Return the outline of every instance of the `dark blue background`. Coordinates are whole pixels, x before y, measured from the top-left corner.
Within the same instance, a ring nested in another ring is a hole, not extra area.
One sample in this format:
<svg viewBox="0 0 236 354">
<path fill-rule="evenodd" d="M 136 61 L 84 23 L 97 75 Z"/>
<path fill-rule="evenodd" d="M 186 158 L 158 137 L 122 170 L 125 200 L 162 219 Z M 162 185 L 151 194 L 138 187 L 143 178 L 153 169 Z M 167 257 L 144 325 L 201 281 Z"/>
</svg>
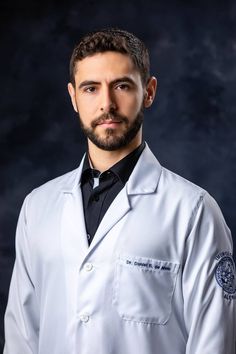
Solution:
<svg viewBox="0 0 236 354">
<path fill-rule="evenodd" d="M 0 73 L 1 83 L 0 106 L 0 251 L 0 351 L 3 344 L 3 319 L 14 258 L 14 241 L 17 218 L 24 197 L 35 187 L 54 177 L 64 173 L 77 166 L 86 146 L 67 93 L 68 63 L 73 48 L 83 34 L 90 30 L 108 26 L 119 26 L 132 32 L 144 40 L 150 50 L 152 72 L 158 79 L 159 86 L 155 104 L 146 114 L 144 134 L 146 139 L 160 161 L 163 165 L 206 189 L 215 197 L 221 208 L 232 233 L 236 235 L 235 201 L 236 179 L 236 23 L 236 1 L 228 1 L 153 1 L 122 0 L 116 1 L 71 1 L 27 2 L 23 0 L 17 2 L 9 1 L 1 1 L 0 10 Z"/>
</svg>

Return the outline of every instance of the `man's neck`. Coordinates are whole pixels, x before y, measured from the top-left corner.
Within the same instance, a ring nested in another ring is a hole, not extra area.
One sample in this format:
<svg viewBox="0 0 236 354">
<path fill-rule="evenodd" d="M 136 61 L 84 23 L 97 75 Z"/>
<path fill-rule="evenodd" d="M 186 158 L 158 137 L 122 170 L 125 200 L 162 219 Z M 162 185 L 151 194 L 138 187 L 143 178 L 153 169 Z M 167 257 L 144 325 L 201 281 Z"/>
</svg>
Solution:
<svg viewBox="0 0 236 354">
<path fill-rule="evenodd" d="M 88 142 L 88 148 L 89 158 L 91 162 L 93 167 L 101 172 L 103 172 L 107 170 L 134 150 L 141 144 L 141 138 L 139 139 L 134 139 L 129 145 L 117 150 L 113 151 L 109 151 L 103 150 L 99 148 L 89 141 Z"/>
</svg>

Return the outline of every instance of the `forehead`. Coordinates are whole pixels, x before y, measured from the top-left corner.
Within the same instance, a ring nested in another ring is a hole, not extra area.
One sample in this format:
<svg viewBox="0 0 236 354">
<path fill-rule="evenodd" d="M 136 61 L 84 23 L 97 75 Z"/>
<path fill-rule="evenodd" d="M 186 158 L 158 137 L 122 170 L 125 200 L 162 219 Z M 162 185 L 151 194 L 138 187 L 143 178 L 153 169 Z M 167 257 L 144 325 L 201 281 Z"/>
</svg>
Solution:
<svg viewBox="0 0 236 354">
<path fill-rule="evenodd" d="M 102 53 L 97 53 L 91 56 L 89 56 L 81 60 L 76 63 L 75 72 L 75 78 L 80 80 L 87 79 L 88 76 L 93 79 L 97 79 L 105 77 L 111 77 L 112 80 L 114 77 L 125 76 L 135 76 L 139 74 L 132 60 L 128 55 L 116 52 L 109 51 Z"/>
</svg>

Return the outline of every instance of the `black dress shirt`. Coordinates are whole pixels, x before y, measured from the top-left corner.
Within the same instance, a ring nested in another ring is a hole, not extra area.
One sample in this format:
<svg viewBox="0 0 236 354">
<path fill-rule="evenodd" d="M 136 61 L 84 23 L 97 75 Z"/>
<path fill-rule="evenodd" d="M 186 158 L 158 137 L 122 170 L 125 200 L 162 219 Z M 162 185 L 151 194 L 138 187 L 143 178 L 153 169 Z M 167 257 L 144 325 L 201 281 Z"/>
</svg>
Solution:
<svg viewBox="0 0 236 354">
<path fill-rule="evenodd" d="M 83 166 L 81 180 L 81 184 L 83 203 L 85 222 L 89 246 L 101 221 L 112 202 L 117 195 L 125 185 L 129 178 L 145 146 L 144 141 L 140 146 L 110 168 L 102 173 L 100 171 L 91 168 L 89 163 L 88 154 L 86 154 Z"/>
</svg>

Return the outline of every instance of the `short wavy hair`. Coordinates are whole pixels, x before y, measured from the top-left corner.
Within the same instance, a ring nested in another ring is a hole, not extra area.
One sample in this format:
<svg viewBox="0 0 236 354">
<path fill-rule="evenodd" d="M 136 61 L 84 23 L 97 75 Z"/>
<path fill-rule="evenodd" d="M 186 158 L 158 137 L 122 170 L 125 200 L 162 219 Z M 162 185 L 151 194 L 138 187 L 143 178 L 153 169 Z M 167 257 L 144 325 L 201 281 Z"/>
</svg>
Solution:
<svg viewBox="0 0 236 354">
<path fill-rule="evenodd" d="M 142 84 L 146 85 L 150 77 L 150 65 L 149 54 L 147 49 L 143 42 L 135 36 L 127 31 L 116 28 L 109 28 L 96 31 L 89 33 L 82 38 L 78 44 L 74 49 L 70 61 L 70 81 L 75 87 L 75 80 L 76 66 L 77 62 L 89 56 L 91 56 L 97 53 L 101 53 L 109 51 L 117 52 L 128 55 L 132 60 L 136 68 L 139 72 L 141 76 Z"/>
</svg>

